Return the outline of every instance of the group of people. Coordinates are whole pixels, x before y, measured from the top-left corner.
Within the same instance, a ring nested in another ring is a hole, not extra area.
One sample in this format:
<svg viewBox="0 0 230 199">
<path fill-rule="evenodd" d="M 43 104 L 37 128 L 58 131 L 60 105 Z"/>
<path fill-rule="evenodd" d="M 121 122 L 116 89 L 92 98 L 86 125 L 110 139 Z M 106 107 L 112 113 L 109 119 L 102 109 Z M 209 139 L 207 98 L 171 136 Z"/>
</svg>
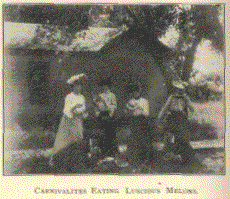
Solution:
<svg viewBox="0 0 230 199">
<path fill-rule="evenodd" d="M 66 96 L 65 101 L 62 118 L 59 126 L 54 145 L 50 161 L 49 160 L 50 165 L 54 165 L 53 159 L 60 151 L 74 143 L 80 143 L 84 138 L 84 121 L 89 115 L 87 110 L 86 99 L 82 92 L 83 86 L 87 80 L 87 77 L 84 73 L 73 76 L 66 82 L 71 85 L 74 90 Z M 98 95 L 93 95 L 92 99 L 95 117 L 97 121 L 100 125 L 103 131 L 103 136 L 100 136 L 98 146 L 102 155 L 99 163 L 102 163 L 106 161 L 116 160 L 115 156 L 118 151 L 118 145 L 116 141 L 116 132 L 112 124 L 113 117 L 117 107 L 117 101 L 116 96 L 110 89 L 111 83 L 111 79 L 104 79 L 99 84 L 101 90 Z M 176 153 L 179 151 L 186 152 L 185 159 L 188 154 L 193 154 L 193 151 L 187 139 L 183 137 L 182 133 L 186 128 L 176 125 L 177 120 L 185 120 L 185 115 L 187 115 L 187 108 L 192 109 L 189 104 L 188 100 L 185 95 L 180 94 L 176 97 L 175 95 L 171 95 L 159 114 L 158 118 L 159 122 L 163 116 L 167 113 L 168 123 L 175 126 L 164 125 L 163 130 L 172 132 L 174 131 L 171 141 L 167 140 L 168 149 L 171 143 L 174 147 L 172 150 Z M 132 144 L 140 147 L 137 136 L 146 137 L 148 133 L 146 129 L 143 129 L 144 120 L 149 116 L 149 103 L 147 99 L 141 96 L 141 86 L 137 83 L 133 83 L 131 86 L 131 96 L 125 106 L 124 113 L 135 118 L 131 123 L 139 133 L 134 133 L 133 140 L 135 140 Z M 183 98 L 182 103 L 186 103 L 180 107 L 180 100 L 177 100 L 172 109 L 172 106 L 176 99 Z M 180 86 L 175 84 L 174 86 L 181 91 L 183 90 Z M 129 162 L 122 162 L 121 166 L 127 166 Z M 89 154 L 89 149 L 85 152 Z M 181 130 L 181 134 L 177 132 Z M 176 106 L 178 110 L 175 109 Z"/>
<path fill-rule="evenodd" d="M 60 151 L 74 143 L 81 142 L 84 138 L 84 121 L 89 115 L 87 111 L 86 100 L 85 96 L 82 93 L 82 89 L 87 80 L 87 77 L 84 73 L 73 76 L 66 82 L 71 85 L 73 90 L 71 93 L 66 96 L 65 101 L 62 118 L 59 126 L 54 145 L 53 150 L 49 164 L 53 166 L 53 157 L 59 153 Z M 93 96 L 92 98 L 94 111 L 96 122 L 100 123 L 101 128 L 103 128 L 103 136 L 100 136 L 98 144 L 102 155 L 102 162 L 108 160 L 114 159 L 115 153 L 117 152 L 118 148 L 116 141 L 116 133 L 113 127 L 112 122 L 114 114 L 117 108 L 117 100 L 115 95 L 110 89 L 111 83 L 111 79 L 103 79 L 99 84 L 100 90 L 99 94 Z M 138 116 L 142 115 L 147 116 L 149 115 L 149 105 L 148 100 L 141 97 L 140 94 L 140 87 L 137 85 L 133 85 L 133 97 L 127 103 L 125 111 L 126 114 L 134 116 Z"/>
</svg>

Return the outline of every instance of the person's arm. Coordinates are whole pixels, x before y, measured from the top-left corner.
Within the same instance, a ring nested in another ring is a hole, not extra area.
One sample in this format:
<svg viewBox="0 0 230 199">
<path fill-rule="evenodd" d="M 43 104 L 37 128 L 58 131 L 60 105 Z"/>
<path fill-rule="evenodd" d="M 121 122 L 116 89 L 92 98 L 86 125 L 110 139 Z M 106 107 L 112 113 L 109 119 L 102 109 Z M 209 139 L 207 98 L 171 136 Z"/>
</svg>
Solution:
<svg viewBox="0 0 230 199">
<path fill-rule="evenodd" d="M 93 102 L 94 110 L 96 117 L 98 117 L 100 113 L 99 102 L 100 102 L 100 98 L 98 94 L 97 95 L 93 95 Z"/>
<path fill-rule="evenodd" d="M 86 108 L 85 100 L 84 96 L 77 96 L 75 100 L 74 101 L 74 105 L 73 109 L 76 114 L 80 114 L 85 112 Z"/>
<path fill-rule="evenodd" d="M 128 103 L 126 105 L 127 109 L 130 110 L 134 110 L 135 109 L 135 105 L 134 105 L 132 100 L 128 101 Z"/>
<path fill-rule="evenodd" d="M 117 108 L 116 96 L 113 94 L 112 94 L 109 107 L 110 111 L 110 116 L 111 118 Z"/>
<path fill-rule="evenodd" d="M 72 107 L 73 109 L 72 96 L 70 94 L 66 96 L 65 101 L 63 112 L 65 116 L 67 116 L 69 118 L 73 118 Z"/>
<path fill-rule="evenodd" d="M 133 104 L 133 100 L 132 99 L 127 102 L 125 112 L 127 116 L 133 116 L 135 109 L 135 105 Z"/>
<path fill-rule="evenodd" d="M 109 108 L 107 104 L 108 103 L 107 100 L 107 96 L 106 95 L 102 93 L 102 94 L 99 95 L 100 99 L 99 103 L 98 101 L 99 109 L 102 111 L 109 110 Z"/>
<path fill-rule="evenodd" d="M 143 105 L 142 110 L 143 115 L 148 116 L 149 116 L 149 101 L 146 99 L 144 99 L 143 103 L 144 101 Z"/>
<path fill-rule="evenodd" d="M 188 108 L 188 110 L 189 108 L 191 112 L 194 112 L 194 108 L 192 107 L 190 98 L 185 94 L 184 95 L 186 105 Z"/>
</svg>

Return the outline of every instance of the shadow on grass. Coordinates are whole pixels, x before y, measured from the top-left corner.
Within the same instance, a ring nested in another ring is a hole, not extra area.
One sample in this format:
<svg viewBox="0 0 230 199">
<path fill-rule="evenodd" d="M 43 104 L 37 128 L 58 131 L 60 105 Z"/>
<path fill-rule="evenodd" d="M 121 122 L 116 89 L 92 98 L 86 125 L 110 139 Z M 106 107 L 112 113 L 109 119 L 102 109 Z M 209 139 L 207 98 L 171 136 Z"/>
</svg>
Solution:
<svg viewBox="0 0 230 199">
<path fill-rule="evenodd" d="M 189 164 L 186 166 L 182 165 L 177 160 L 163 161 L 160 157 L 159 159 L 155 159 L 148 163 L 145 163 L 137 167 L 130 165 L 124 168 L 120 168 L 113 162 L 109 162 L 105 164 L 99 166 L 94 164 L 95 165 L 90 165 L 84 161 L 80 162 L 78 161 L 75 163 L 70 161 L 67 166 L 63 165 L 60 167 L 51 167 L 48 163 L 49 159 L 42 157 L 31 157 L 22 162 L 19 168 L 13 173 L 17 175 L 24 174 L 22 175 L 35 174 L 53 174 L 57 175 L 59 174 L 63 175 L 84 174 L 115 174 L 119 175 L 148 174 L 185 174 L 192 173 L 194 174 L 199 173 L 205 168 L 198 160 L 193 163 Z"/>
<path fill-rule="evenodd" d="M 43 149 L 52 148 L 55 140 L 55 136 L 54 138 L 53 134 L 49 134 L 51 135 L 42 136 L 42 137 L 35 135 L 31 135 L 27 137 L 29 138 L 22 139 L 19 143 L 18 149 L 20 150 L 33 149 Z"/>
<path fill-rule="evenodd" d="M 51 131 L 46 130 L 42 130 L 42 132 L 37 132 L 37 130 L 35 130 L 29 133 L 30 135 L 21 140 L 19 144 L 19 149 L 27 149 L 52 148 L 55 140 L 55 133 Z M 191 133 L 188 138 L 192 141 L 212 140 L 216 139 L 218 138 L 217 129 L 212 124 L 206 123 L 199 123 L 195 120 L 191 120 L 189 125 Z"/>
</svg>

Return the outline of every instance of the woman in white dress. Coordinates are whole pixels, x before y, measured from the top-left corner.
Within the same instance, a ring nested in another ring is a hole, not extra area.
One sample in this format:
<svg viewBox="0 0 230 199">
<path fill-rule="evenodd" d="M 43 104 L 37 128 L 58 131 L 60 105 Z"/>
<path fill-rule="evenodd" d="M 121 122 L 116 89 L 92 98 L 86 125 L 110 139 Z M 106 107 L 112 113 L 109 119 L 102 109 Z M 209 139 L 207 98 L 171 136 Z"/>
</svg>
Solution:
<svg viewBox="0 0 230 199">
<path fill-rule="evenodd" d="M 67 83 L 72 85 L 73 87 L 73 91 L 67 95 L 65 99 L 65 103 L 63 111 L 63 115 L 59 126 L 54 145 L 50 161 L 50 165 L 53 165 L 53 157 L 58 154 L 58 153 L 72 144 L 77 142 L 81 142 L 83 139 L 83 130 L 84 132 L 83 123 L 83 119 L 87 117 L 88 115 L 86 111 L 86 102 L 85 97 L 81 94 L 82 88 L 82 84 L 83 86 L 86 76 L 86 75 L 82 73 L 83 74 L 76 75 L 70 78 L 67 82 Z"/>
</svg>

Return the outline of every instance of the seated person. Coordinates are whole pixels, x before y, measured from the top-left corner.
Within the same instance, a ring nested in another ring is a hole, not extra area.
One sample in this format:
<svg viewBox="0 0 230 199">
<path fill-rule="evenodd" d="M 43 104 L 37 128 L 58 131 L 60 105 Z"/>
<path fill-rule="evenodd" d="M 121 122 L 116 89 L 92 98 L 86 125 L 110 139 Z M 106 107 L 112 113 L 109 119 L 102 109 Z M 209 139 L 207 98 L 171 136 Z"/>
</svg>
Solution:
<svg viewBox="0 0 230 199">
<path fill-rule="evenodd" d="M 137 85 L 133 85 L 133 88 L 130 88 L 133 90 L 132 97 L 128 102 L 126 106 L 127 109 L 129 113 L 129 115 L 136 116 L 148 116 L 149 114 L 149 104 L 148 100 L 142 97 L 141 96 L 141 90 L 139 86 Z"/>
<path fill-rule="evenodd" d="M 130 118 L 129 123 L 129 127 L 132 133 L 131 134 L 129 138 L 128 145 L 127 149 L 129 154 L 129 161 L 135 166 L 136 164 L 136 166 L 140 164 L 142 159 L 146 157 L 147 157 L 147 155 L 150 143 L 148 128 L 149 105 L 149 104 L 148 100 L 141 96 L 141 89 L 139 85 L 137 84 L 132 84 L 128 90 L 131 92 L 131 99 L 127 102 L 126 107 L 126 114 L 131 117 Z"/>
</svg>

